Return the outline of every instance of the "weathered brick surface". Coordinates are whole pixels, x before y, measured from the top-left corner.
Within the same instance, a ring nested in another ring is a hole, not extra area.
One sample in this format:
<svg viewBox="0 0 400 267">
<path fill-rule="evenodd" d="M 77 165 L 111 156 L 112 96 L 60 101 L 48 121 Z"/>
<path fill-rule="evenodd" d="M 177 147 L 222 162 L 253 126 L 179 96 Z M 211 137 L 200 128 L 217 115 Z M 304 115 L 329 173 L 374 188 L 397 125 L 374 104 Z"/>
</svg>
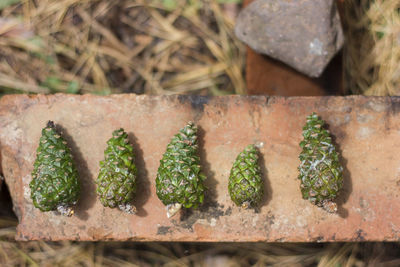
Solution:
<svg viewBox="0 0 400 267">
<path fill-rule="evenodd" d="M 20 221 L 17 238 L 21 240 L 36 239 L 62 240 L 67 239 L 75 240 L 208 241 L 345 241 L 368 240 L 400 240 L 400 98 L 350 97 L 298 97 L 288 98 L 259 96 L 255 97 L 233 96 L 226 97 L 152 96 L 118 95 L 106 97 L 85 95 L 23 96 L 4 96 L 0 101 L 0 122 L 1 164 Z M 48 120 L 53 120 L 64 128 L 64 134 L 71 145 L 83 185 L 82 196 L 77 208 L 76 216 L 66 218 L 51 213 L 42 213 L 31 204 L 29 186 L 36 149 L 42 128 Z M 167 220 L 164 207 L 155 194 L 155 178 L 160 159 L 171 137 L 189 120 L 194 120 L 200 127 L 200 141 L 202 165 L 207 176 L 207 192 L 205 205 L 199 211 L 189 211 L 177 217 Z M 298 155 L 300 151 L 298 144 L 302 138 L 301 133 L 306 116 L 314 111 L 318 112 L 328 123 L 343 156 L 345 183 L 339 201 L 339 215 L 331 215 L 302 199 L 297 178 Z M 136 215 L 125 214 L 117 210 L 102 207 L 96 196 L 94 180 L 97 175 L 105 146 L 112 131 L 119 127 L 124 127 L 135 146 L 139 171 L 139 194 L 134 203 L 140 212 Z M 230 201 L 227 189 L 227 181 L 231 165 L 237 155 L 248 143 L 263 143 L 261 163 L 263 167 L 266 196 L 259 210 L 240 210 Z"/>
</svg>

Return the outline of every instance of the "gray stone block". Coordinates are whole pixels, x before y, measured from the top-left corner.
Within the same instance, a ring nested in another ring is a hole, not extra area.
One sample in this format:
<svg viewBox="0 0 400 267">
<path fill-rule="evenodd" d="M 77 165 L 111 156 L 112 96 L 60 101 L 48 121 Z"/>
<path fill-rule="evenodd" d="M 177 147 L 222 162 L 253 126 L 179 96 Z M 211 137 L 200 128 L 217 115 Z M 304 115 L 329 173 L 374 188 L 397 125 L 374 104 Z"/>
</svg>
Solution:
<svg viewBox="0 0 400 267">
<path fill-rule="evenodd" d="M 323 71 L 337 51 L 341 49 L 344 40 L 340 20 L 335 1 L 333 0 L 303 0 L 299 1 L 277 0 L 258 0 L 253 2 L 240 13 L 235 28 L 235 33 L 237 37 L 256 51 L 281 61 L 289 65 L 300 72 L 312 77 L 317 77 L 321 75 Z"/>
</svg>

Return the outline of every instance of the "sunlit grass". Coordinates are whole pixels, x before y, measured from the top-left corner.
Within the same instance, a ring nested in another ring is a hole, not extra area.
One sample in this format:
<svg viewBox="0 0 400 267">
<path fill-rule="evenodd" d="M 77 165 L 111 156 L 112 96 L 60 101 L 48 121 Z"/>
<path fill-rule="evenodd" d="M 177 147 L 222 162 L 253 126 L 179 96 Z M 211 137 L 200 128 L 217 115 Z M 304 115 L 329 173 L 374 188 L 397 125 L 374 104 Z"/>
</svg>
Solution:
<svg viewBox="0 0 400 267">
<path fill-rule="evenodd" d="M 16 4 L 1 8 L 0 23 L 0 88 L 27 93 L 90 93 L 99 94 L 122 93 L 170 94 L 179 93 L 220 95 L 225 94 L 245 93 L 245 84 L 243 75 L 244 65 L 244 46 L 234 37 L 232 16 L 224 12 L 222 4 L 217 1 L 183 0 L 164 1 L 128 0 L 111 1 L 101 0 L 42 0 L 38 1 L 24 0 Z"/>
</svg>

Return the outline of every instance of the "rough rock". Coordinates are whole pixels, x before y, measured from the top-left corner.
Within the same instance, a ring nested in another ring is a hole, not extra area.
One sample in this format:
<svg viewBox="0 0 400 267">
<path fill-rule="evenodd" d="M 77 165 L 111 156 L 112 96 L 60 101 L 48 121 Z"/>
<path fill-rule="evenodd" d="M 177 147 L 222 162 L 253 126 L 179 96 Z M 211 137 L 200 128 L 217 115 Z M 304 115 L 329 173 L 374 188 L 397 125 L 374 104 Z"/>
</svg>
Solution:
<svg viewBox="0 0 400 267">
<path fill-rule="evenodd" d="M 1 165 L 19 220 L 17 235 L 18 240 L 44 239 L 49 240 L 122 240 L 155 241 L 277 241 L 285 242 L 336 241 L 396 241 L 400 240 L 400 116 L 400 97 L 292 97 L 238 96 L 216 97 L 188 96 L 147 96 L 125 95 L 101 96 L 85 95 L 81 96 L 56 94 L 49 96 L 10 95 L 0 99 L 0 123 Z M 82 194 L 74 216 L 68 218 L 50 212 L 42 213 L 31 204 L 29 185 L 35 154 L 41 130 L 48 120 L 52 120 L 64 128 L 64 135 L 71 147 L 78 169 L 82 186 Z M 199 124 L 201 157 L 208 189 L 203 208 L 195 211 L 187 211 L 171 219 L 166 218 L 164 206 L 155 194 L 155 179 L 159 162 L 171 137 L 190 119 Z M 302 199 L 297 177 L 302 130 L 306 117 L 315 110 L 327 123 L 341 152 L 344 169 L 344 188 L 338 200 L 340 212 L 336 215 L 330 214 Z M 137 215 L 129 215 L 118 210 L 103 207 L 96 197 L 95 183 L 106 142 L 113 130 L 122 127 L 128 132 L 137 154 L 138 178 L 138 196 L 133 203 L 138 209 Z M 244 210 L 237 207 L 231 202 L 227 188 L 230 168 L 237 154 L 250 142 L 260 145 L 261 161 L 266 196 L 256 210 Z"/>
<path fill-rule="evenodd" d="M 281 61 L 301 72 L 312 77 L 319 77 L 331 59 L 343 45 L 343 34 L 339 16 L 337 9 L 335 0 L 304 0 L 298 1 L 276 0 L 258 0 L 253 2 L 243 10 L 239 15 L 236 23 L 235 30 L 236 36 L 257 52 L 265 54 L 273 58 Z"/>
<path fill-rule="evenodd" d="M 1 193 L 2 185 L 4 179 L 3 175 L 1 171 L 2 167 L 1 169 L 1 161 L 2 163 L 1 158 L 1 153 L 0 156 L 0 191 Z"/>
</svg>

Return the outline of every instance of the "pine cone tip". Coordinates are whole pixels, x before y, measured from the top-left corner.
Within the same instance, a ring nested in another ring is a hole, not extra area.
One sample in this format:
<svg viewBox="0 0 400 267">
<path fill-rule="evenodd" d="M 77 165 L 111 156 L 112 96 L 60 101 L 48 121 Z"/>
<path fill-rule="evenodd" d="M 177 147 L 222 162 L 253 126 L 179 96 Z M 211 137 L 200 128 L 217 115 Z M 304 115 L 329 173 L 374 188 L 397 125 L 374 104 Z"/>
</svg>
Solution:
<svg viewBox="0 0 400 267">
<path fill-rule="evenodd" d="M 175 204 L 170 204 L 166 206 L 167 212 L 167 217 L 170 218 L 174 216 L 182 207 L 182 204 L 178 203 L 173 203 Z"/>
<path fill-rule="evenodd" d="M 57 205 L 57 210 L 61 215 L 65 216 L 70 217 L 75 213 L 72 207 L 63 205 L 59 205 L 58 207 Z"/>
<path fill-rule="evenodd" d="M 49 128 L 55 128 L 55 123 L 53 121 L 49 120 L 47 123 L 46 127 Z"/>
<path fill-rule="evenodd" d="M 323 209 L 328 212 L 331 213 L 337 213 L 338 208 L 336 203 L 332 201 L 324 201 L 322 204 Z"/>
<path fill-rule="evenodd" d="M 125 204 L 120 204 L 118 207 L 120 210 L 126 213 L 131 214 L 136 214 L 137 212 L 137 210 L 135 206 L 131 204 L 127 203 Z"/>
</svg>

